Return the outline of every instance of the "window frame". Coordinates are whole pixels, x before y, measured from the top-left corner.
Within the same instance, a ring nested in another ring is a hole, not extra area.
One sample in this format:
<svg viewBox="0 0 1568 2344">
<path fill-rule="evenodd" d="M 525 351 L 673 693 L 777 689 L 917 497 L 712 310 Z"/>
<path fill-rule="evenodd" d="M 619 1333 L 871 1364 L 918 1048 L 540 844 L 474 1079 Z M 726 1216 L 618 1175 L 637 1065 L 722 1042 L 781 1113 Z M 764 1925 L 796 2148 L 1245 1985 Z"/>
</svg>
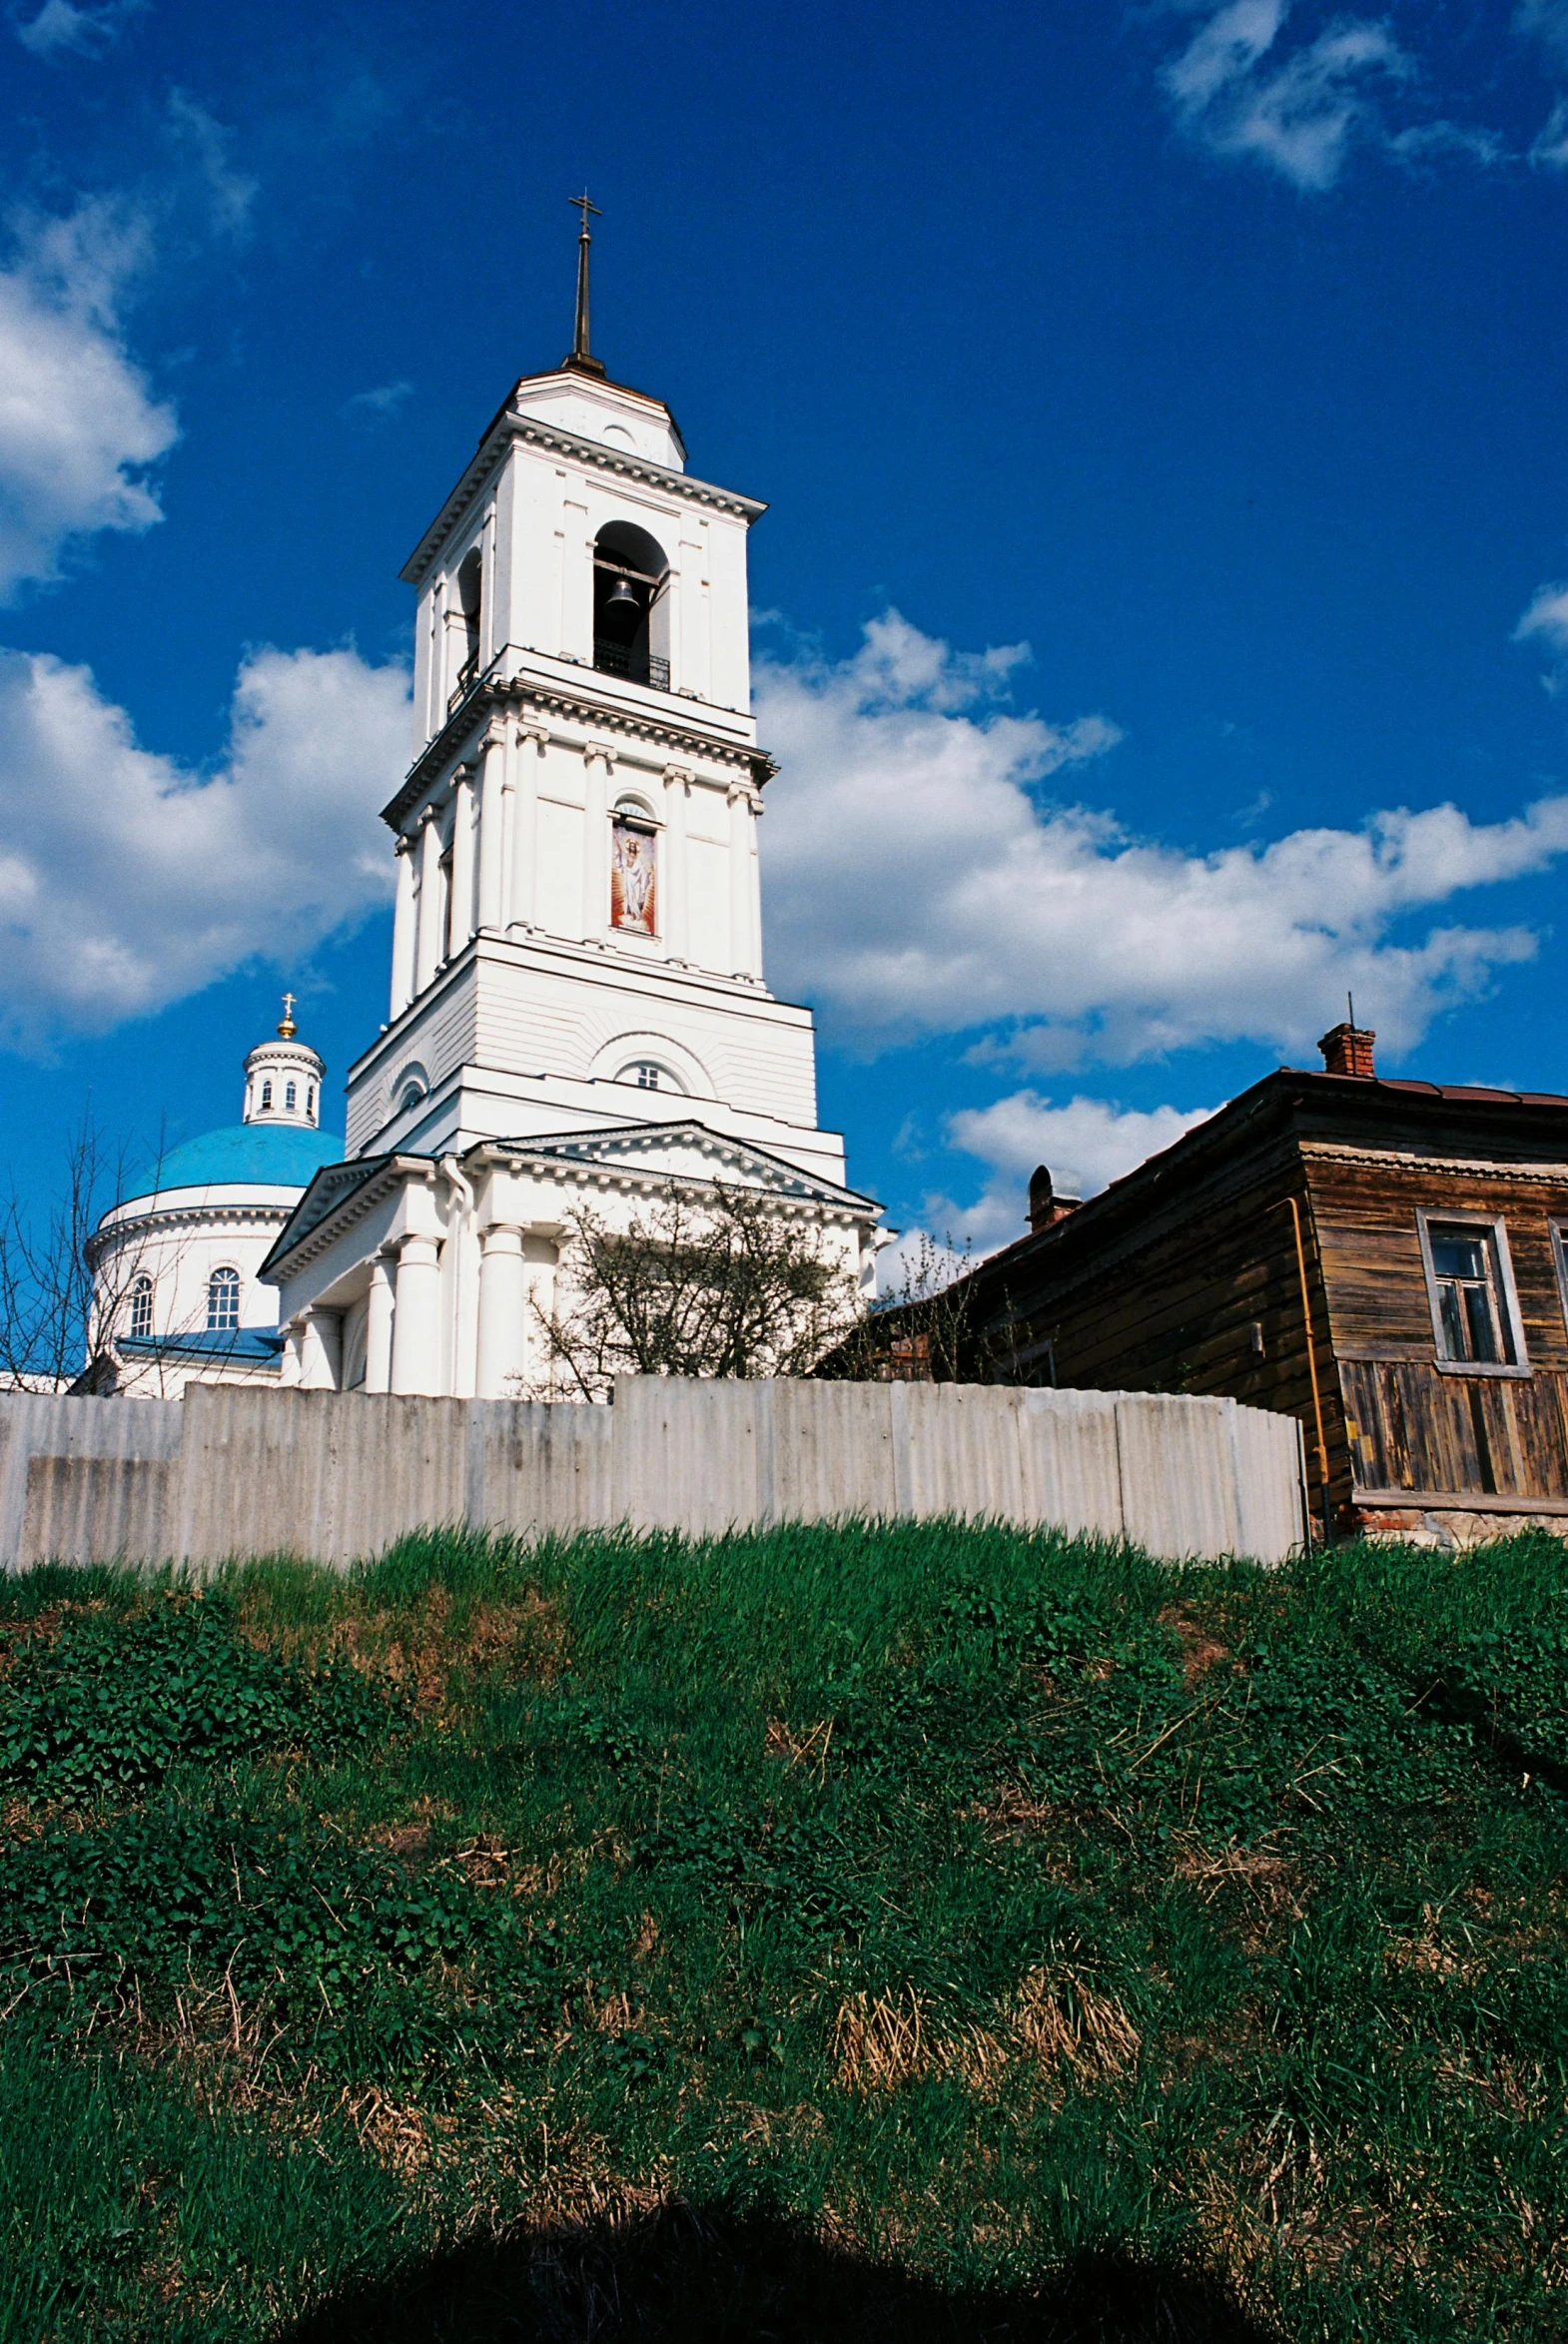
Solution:
<svg viewBox="0 0 1568 2344">
<path fill-rule="evenodd" d="M 151 1340 L 155 1334 L 154 1309 L 155 1281 L 147 1272 L 139 1272 L 131 1284 L 128 1299 L 127 1337 L 134 1340 Z M 139 1323 L 145 1305 L 146 1326 Z"/>
<path fill-rule="evenodd" d="M 613 1078 L 616 1083 L 667 1097 L 688 1097 L 684 1084 L 666 1062 L 648 1057 L 628 1061 Z M 647 1072 L 658 1078 L 650 1082 L 642 1079 Z"/>
<path fill-rule="evenodd" d="M 1431 1323 L 1436 1368 L 1439 1374 L 1507 1379 L 1528 1378 L 1532 1375 L 1504 1216 L 1471 1208 L 1417 1207 L 1416 1220 Z M 1437 1276 L 1433 1257 L 1431 1231 L 1433 1226 L 1476 1232 L 1491 1242 L 1494 1277 L 1494 1299 L 1505 1320 L 1503 1330 L 1514 1351 L 1514 1359 L 1488 1362 L 1454 1359 L 1446 1354 Z"/>
<path fill-rule="evenodd" d="M 234 1264 L 220 1263 L 209 1270 L 206 1281 L 207 1313 L 205 1333 L 239 1332 L 243 1276 Z M 225 1293 L 232 1296 L 234 1314 L 233 1321 L 216 1319 L 214 1315 L 216 1293 L 220 1285 Z"/>
</svg>

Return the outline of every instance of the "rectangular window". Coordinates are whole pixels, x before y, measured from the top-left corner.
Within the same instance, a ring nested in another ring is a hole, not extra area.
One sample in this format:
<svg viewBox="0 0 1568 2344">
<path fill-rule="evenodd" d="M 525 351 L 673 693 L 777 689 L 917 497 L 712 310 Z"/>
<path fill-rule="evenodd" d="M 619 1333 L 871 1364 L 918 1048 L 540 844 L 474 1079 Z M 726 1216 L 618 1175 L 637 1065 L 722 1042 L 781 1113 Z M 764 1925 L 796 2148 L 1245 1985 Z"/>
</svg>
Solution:
<svg viewBox="0 0 1568 2344">
<path fill-rule="evenodd" d="M 1449 1219 L 1422 1213 L 1418 1217 L 1438 1361 L 1444 1365 L 1481 1372 L 1528 1372 L 1505 1229 L 1501 1220 Z"/>
<path fill-rule="evenodd" d="M 1568 1322 L 1568 1223 L 1559 1222 L 1552 1225 L 1552 1243 L 1560 1297 L 1565 1319 Z"/>
</svg>

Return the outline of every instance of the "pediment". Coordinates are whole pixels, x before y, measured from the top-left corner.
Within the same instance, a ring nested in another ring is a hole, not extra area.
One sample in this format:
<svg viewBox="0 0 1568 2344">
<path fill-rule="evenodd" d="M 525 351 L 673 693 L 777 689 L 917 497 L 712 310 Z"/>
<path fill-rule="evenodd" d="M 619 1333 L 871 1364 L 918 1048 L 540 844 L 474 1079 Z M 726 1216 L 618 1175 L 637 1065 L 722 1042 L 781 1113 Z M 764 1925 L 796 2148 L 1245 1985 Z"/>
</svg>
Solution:
<svg viewBox="0 0 1568 2344">
<path fill-rule="evenodd" d="M 771 1153 L 710 1129 L 694 1119 L 668 1123 L 649 1123 L 485 1144 L 487 1152 L 502 1152 L 521 1161 L 589 1166 L 696 1183 L 729 1182 L 838 1209 L 874 1213 L 879 1209 L 872 1199 L 811 1174 Z"/>
</svg>

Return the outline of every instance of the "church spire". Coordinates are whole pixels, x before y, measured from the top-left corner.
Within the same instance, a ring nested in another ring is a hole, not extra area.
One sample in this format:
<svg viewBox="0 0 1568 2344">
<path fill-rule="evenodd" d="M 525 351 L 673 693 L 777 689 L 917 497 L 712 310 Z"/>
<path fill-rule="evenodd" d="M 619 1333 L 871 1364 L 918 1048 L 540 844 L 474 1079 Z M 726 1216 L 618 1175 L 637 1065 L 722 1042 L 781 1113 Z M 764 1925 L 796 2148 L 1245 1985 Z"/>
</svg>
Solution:
<svg viewBox="0 0 1568 2344">
<path fill-rule="evenodd" d="M 585 189 L 583 195 L 567 201 L 579 209 L 581 220 L 579 236 L 574 341 L 573 350 L 562 363 L 565 368 L 601 377 L 606 374 L 603 362 L 591 356 L 589 326 L 589 255 L 591 236 L 588 225 L 588 215 L 602 216 L 598 207 L 592 205 Z"/>
</svg>

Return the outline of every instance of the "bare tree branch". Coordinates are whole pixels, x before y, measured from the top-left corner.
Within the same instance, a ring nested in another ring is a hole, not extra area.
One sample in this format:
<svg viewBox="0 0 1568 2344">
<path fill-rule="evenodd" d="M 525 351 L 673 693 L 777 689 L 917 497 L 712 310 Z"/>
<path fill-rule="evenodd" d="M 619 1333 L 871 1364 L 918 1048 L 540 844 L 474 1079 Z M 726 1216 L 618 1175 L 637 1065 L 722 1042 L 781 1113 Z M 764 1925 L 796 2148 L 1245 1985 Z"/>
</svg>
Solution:
<svg viewBox="0 0 1568 2344">
<path fill-rule="evenodd" d="M 697 1198 L 676 1193 L 616 1228 L 586 1209 L 570 1216 L 558 1277 L 562 1304 L 537 1314 L 545 1336 L 551 1391 L 565 1384 L 585 1399 L 604 1400 L 618 1373 L 750 1378 L 807 1374 L 826 1351 L 846 1338 L 861 1314 L 856 1278 L 824 1255 L 822 1228 L 809 1216 L 796 1216 L 766 1192 L 717 1183 Z"/>
</svg>

